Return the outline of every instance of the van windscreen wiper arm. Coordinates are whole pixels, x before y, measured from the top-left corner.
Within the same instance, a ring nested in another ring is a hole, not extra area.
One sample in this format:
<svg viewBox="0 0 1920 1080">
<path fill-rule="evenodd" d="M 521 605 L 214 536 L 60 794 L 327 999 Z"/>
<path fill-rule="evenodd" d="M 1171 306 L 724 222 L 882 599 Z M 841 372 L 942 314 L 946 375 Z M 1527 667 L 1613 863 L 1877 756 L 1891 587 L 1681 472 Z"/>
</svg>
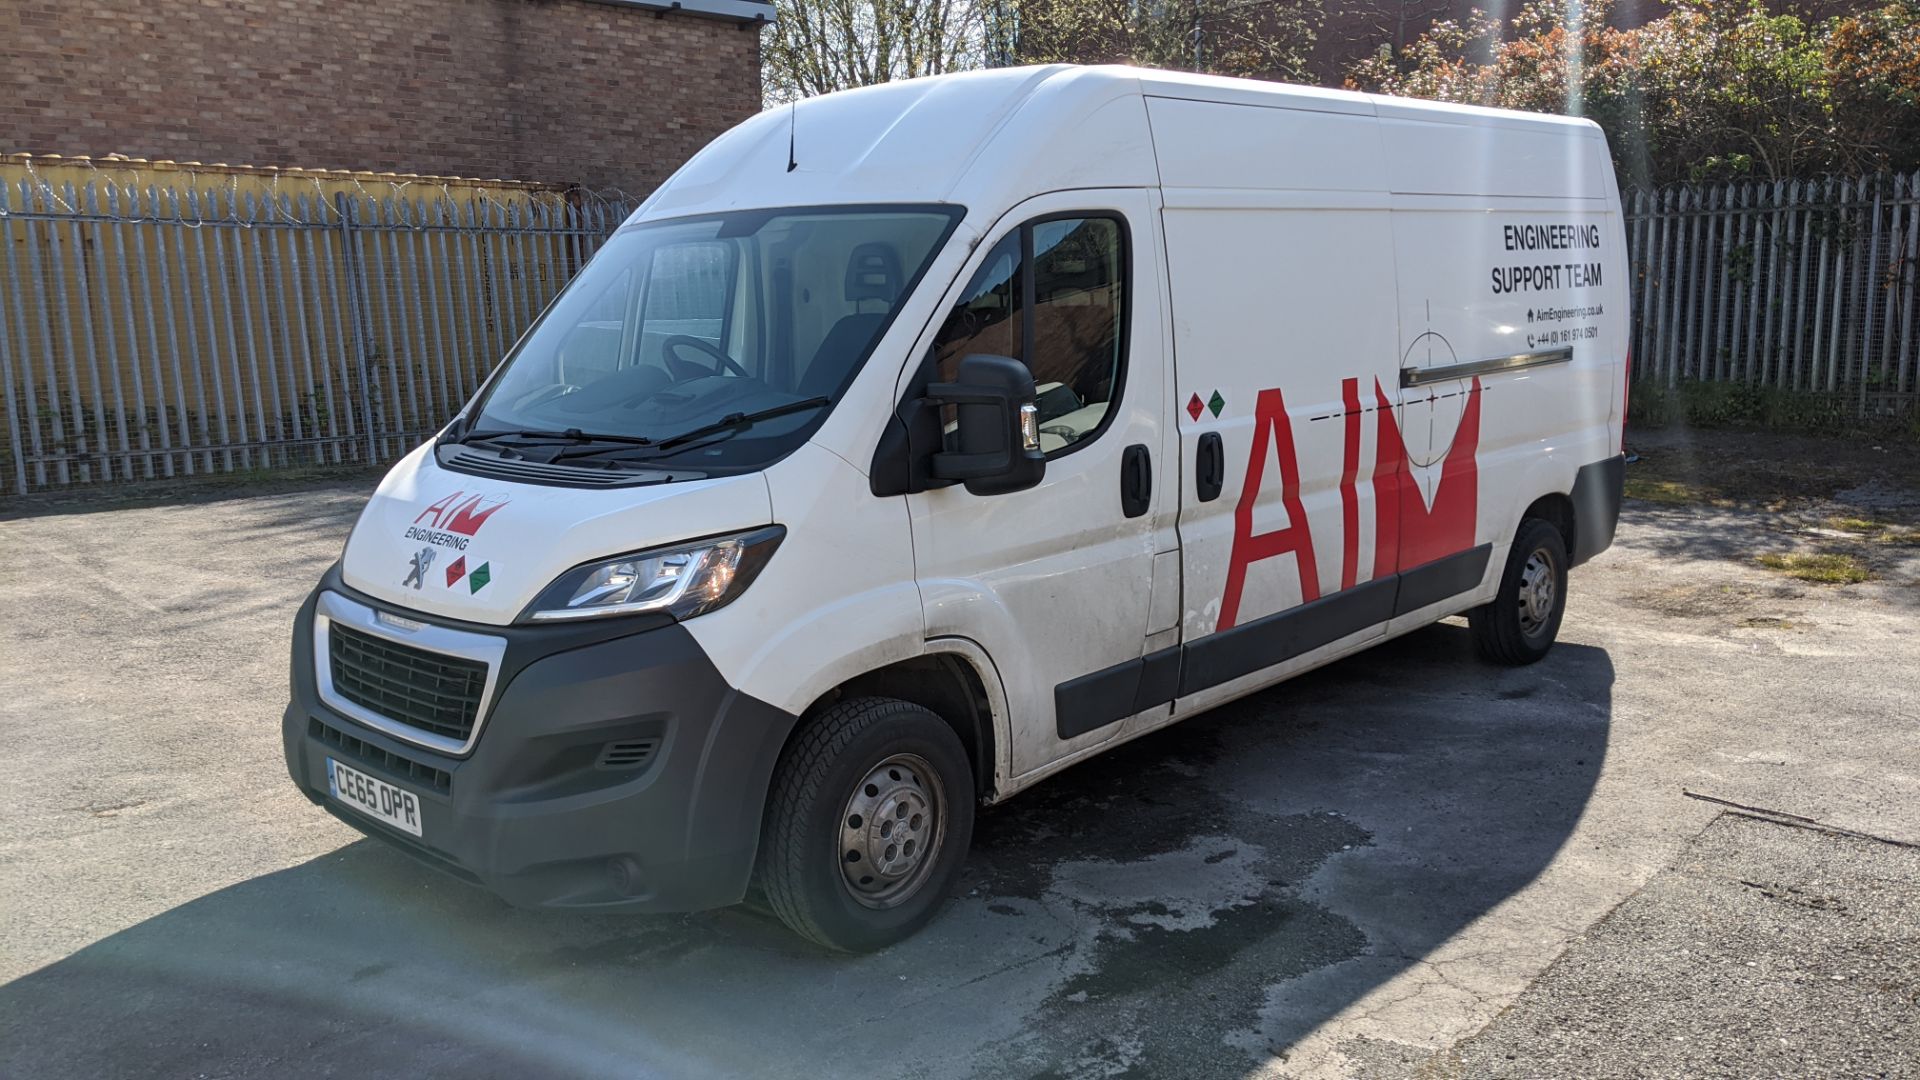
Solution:
<svg viewBox="0 0 1920 1080">
<path fill-rule="evenodd" d="M 662 452 L 705 436 L 793 413 L 822 407 L 831 404 L 832 398 L 825 396 L 816 396 L 751 412 L 736 412 L 728 414 L 714 421 L 662 439 L 636 441 L 633 445 L 645 445 Z M 625 446 L 569 449 L 557 454 L 556 459 L 573 459 L 624 450 Z"/>
<path fill-rule="evenodd" d="M 748 426 L 755 422 L 797 412 L 823 407 L 831 403 L 831 398 L 824 396 L 816 396 L 752 412 L 734 412 L 716 420 L 662 440 L 656 444 L 659 449 L 667 449 L 708 434 L 738 427 Z"/>
</svg>

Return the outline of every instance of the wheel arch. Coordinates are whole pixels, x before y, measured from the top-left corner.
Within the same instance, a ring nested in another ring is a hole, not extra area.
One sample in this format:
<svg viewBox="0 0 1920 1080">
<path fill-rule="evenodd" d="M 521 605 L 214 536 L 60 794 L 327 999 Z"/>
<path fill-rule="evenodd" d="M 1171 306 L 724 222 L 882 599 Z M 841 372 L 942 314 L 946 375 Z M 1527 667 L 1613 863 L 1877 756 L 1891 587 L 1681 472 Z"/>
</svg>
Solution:
<svg viewBox="0 0 1920 1080">
<path fill-rule="evenodd" d="M 1554 526 L 1560 534 L 1571 555 L 1579 538 L 1575 530 L 1577 525 L 1575 504 L 1569 494 L 1557 492 L 1552 492 L 1537 498 L 1524 509 L 1515 525 L 1515 532 L 1517 536 L 1520 524 L 1530 518 L 1538 518 Z"/>
<path fill-rule="evenodd" d="M 801 720 L 786 736 L 789 744 L 822 712 L 836 702 L 854 697 L 875 696 L 895 698 L 927 708 L 953 728 L 966 750 L 974 776 L 976 796 L 985 801 L 994 800 L 1008 742 L 1001 734 L 1005 723 L 1005 701 L 996 672 L 978 645 L 964 639 L 938 639 L 928 642 L 926 652 L 849 677 L 816 698 L 803 712 Z"/>
</svg>

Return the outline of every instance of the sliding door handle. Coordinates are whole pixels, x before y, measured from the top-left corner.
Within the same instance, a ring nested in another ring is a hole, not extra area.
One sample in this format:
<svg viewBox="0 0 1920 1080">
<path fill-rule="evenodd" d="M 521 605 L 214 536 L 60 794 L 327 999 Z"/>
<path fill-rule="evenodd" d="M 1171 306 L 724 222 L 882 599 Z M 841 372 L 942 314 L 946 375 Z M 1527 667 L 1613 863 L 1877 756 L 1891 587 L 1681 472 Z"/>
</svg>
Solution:
<svg viewBox="0 0 1920 1080">
<path fill-rule="evenodd" d="M 1220 495 L 1224 484 L 1225 464 L 1223 441 L 1218 432 L 1207 432 L 1200 435 L 1196 457 L 1196 496 L 1199 502 L 1211 501 Z"/>
<path fill-rule="evenodd" d="M 1151 505 L 1152 480 L 1151 456 L 1148 447 L 1143 444 L 1134 444 L 1126 448 L 1123 455 L 1121 483 L 1122 508 L 1125 516 L 1131 518 L 1145 514 Z"/>
</svg>

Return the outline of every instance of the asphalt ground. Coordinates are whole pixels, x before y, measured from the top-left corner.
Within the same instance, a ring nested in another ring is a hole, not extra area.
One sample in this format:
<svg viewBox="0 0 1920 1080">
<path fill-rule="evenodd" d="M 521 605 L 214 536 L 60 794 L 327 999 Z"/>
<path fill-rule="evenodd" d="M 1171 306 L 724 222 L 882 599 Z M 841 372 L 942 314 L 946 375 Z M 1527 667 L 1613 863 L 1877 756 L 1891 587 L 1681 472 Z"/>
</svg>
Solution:
<svg viewBox="0 0 1920 1080">
<path fill-rule="evenodd" d="M 1660 501 L 1630 501 L 1615 548 L 1574 574 L 1560 647 L 1534 668 L 1499 670 L 1474 660 L 1463 624 L 1442 623 L 1102 756 L 983 814 L 965 881 L 938 920 L 916 939 L 871 957 L 827 956 L 745 910 L 627 919 L 518 911 L 366 839 L 306 802 L 286 780 L 278 734 L 291 614 L 339 548 L 367 484 L 201 495 L 185 505 L 28 505 L 0 524 L 0 1077 L 833 1076 L 1920 1075 L 1920 990 L 1914 969 L 1915 851 L 1920 831 L 1920 553 L 1908 540 L 1920 489 L 1853 446 L 1800 447 L 1787 465 L 1729 481 L 1726 462 L 1752 463 L 1756 446 L 1700 435 L 1644 444 Z M 1847 586 L 1797 581 L 1755 561 L 1764 553 L 1852 552 L 1873 577 Z"/>
<path fill-rule="evenodd" d="M 1582 938 L 1495 1023 L 1444 1057 L 1436 1074 L 1479 1077 L 1584 1075 L 1602 1061 L 1611 1072 L 1644 1076 L 1897 1076 L 1920 1070 L 1920 849 L 1811 828 L 1782 819 L 1731 812 L 1715 820 L 1669 867 Z"/>
</svg>

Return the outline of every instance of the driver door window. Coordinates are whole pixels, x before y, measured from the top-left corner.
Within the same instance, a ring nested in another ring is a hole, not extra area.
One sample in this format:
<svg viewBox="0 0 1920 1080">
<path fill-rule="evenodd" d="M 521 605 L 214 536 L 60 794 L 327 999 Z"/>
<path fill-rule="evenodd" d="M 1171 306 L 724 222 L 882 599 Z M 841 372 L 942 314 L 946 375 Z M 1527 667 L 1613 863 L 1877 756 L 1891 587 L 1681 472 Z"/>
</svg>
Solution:
<svg viewBox="0 0 1920 1080">
<path fill-rule="evenodd" d="M 1008 356 L 1025 362 L 1036 383 L 1042 446 L 1051 457 L 1089 439 L 1102 430 L 1124 380 L 1127 271 L 1126 233 L 1117 216 L 1051 216 L 1026 223 L 997 243 L 936 335 L 932 354 L 940 381 L 954 380 L 961 357 L 978 353 Z M 945 416 L 950 436 L 952 415 Z"/>
</svg>

